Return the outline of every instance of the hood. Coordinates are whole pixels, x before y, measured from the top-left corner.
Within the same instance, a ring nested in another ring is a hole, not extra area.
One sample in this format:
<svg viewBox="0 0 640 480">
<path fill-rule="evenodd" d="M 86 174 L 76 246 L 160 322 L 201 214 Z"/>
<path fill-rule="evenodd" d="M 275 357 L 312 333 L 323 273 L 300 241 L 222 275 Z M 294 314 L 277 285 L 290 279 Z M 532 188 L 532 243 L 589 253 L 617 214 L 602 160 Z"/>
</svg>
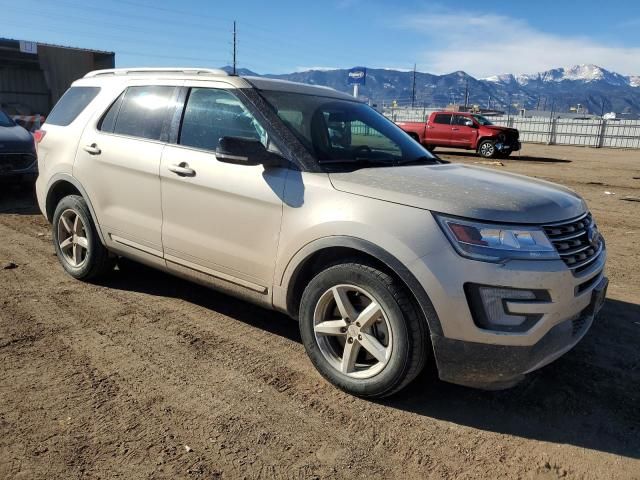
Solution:
<svg viewBox="0 0 640 480">
<path fill-rule="evenodd" d="M 17 126 L 4 127 L 0 127 L 0 154 L 5 153 L 33 153 L 34 149 L 34 141 L 30 132 L 20 126 L 16 125 Z"/>
<path fill-rule="evenodd" d="M 524 224 L 543 224 L 563 221 L 583 214 L 586 210 L 586 204 L 576 193 L 562 186 L 516 174 L 497 172 L 491 169 L 455 164 L 445 165 L 369 168 L 349 172 L 329 174 L 333 187 L 340 191 L 452 215 L 487 221 Z"/>
<path fill-rule="evenodd" d="M 499 132 L 500 131 L 505 132 L 518 133 L 518 130 L 514 128 L 507 127 L 496 125 L 483 125 L 482 128 L 483 128 Z"/>
</svg>

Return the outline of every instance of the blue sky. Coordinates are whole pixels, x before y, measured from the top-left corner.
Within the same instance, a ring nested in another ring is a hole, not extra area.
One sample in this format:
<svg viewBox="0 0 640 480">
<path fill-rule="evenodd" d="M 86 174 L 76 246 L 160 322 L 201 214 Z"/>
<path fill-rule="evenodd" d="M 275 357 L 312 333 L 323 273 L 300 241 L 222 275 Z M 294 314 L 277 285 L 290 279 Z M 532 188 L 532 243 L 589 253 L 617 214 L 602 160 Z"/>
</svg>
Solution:
<svg viewBox="0 0 640 480">
<path fill-rule="evenodd" d="M 583 63 L 594 63 L 623 74 L 640 74 L 640 1 L 513 1 L 476 1 L 458 0 L 454 2 L 334 0 L 320 1 L 237 0 L 233 1 L 178 0 L 0 0 L 1 23 L 0 36 L 12 38 L 115 51 L 117 66 L 219 66 L 231 63 L 231 31 L 234 18 L 238 26 L 238 65 L 262 73 L 280 73 L 316 67 L 325 68 L 364 66 L 410 69 L 416 62 L 420 71 L 440 73 L 462 70 L 479 77 L 508 72 L 527 73 L 554 67 Z"/>
</svg>

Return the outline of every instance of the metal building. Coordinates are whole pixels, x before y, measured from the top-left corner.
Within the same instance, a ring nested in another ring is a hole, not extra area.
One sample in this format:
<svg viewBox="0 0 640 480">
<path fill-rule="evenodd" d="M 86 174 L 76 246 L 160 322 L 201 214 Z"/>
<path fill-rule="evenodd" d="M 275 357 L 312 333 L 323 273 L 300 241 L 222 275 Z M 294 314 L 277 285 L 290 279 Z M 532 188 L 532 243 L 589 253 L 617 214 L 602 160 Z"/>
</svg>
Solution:
<svg viewBox="0 0 640 480">
<path fill-rule="evenodd" d="M 0 38 L 0 107 L 11 115 L 47 115 L 53 106 L 74 80 L 78 79 L 91 70 L 115 67 L 115 54 L 110 52 L 82 49 L 25 41 Z"/>
</svg>

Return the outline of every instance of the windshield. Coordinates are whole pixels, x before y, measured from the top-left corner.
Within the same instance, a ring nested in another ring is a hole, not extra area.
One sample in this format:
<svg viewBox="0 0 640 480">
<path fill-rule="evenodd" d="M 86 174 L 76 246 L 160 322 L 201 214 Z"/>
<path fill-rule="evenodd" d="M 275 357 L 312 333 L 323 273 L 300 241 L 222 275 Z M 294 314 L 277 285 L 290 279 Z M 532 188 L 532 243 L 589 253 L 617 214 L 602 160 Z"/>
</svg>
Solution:
<svg viewBox="0 0 640 480">
<path fill-rule="evenodd" d="M 0 109 L 0 127 L 11 127 L 15 126 L 15 125 L 12 119 L 6 114 L 2 111 Z"/>
<path fill-rule="evenodd" d="M 473 117 L 477 120 L 480 125 L 493 125 L 493 123 L 491 122 L 486 118 L 480 115 L 473 115 Z"/>
<path fill-rule="evenodd" d="M 436 158 L 393 123 L 368 106 L 359 102 L 313 95 L 276 91 L 262 91 L 263 95 L 274 108 L 280 118 L 292 131 L 304 145 L 311 155 L 322 164 L 359 163 L 358 168 L 365 166 L 388 166 L 420 161 L 437 162 Z"/>
</svg>

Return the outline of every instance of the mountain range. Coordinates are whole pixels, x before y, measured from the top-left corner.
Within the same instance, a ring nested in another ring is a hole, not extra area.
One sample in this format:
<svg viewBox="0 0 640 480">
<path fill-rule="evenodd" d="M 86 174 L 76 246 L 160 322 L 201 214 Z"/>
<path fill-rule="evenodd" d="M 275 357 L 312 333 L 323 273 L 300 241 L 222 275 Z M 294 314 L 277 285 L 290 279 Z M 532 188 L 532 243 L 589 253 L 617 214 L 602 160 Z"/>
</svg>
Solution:
<svg viewBox="0 0 640 480">
<path fill-rule="evenodd" d="M 421 72 L 415 72 L 415 106 L 442 107 L 452 103 L 463 104 L 468 91 L 468 105 L 476 104 L 484 108 L 506 110 L 511 103 L 512 110 L 522 108 L 565 112 L 580 105 L 583 111 L 597 114 L 612 112 L 640 115 L 640 76 L 625 76 L 592 64 L 557 68 L 531 74 L 502 74 L 479 79 L 461 71 L 440 75 Z M 390 104 L 395 101 L 399 105 L 411 105 L 414 71 L 368 68 L 365 86 L 360 87 L 359 95 L 375 104 Z M 261 75 L 246 69 L 239 69 L 240 75 L 256 75 L 318 85 L 328 86 L 344 92 L 351 92 L 353 87 L 347 84 L 347 69 L 312 70 L 282 74 L 269 74 Z M 223 67 L 229 71 L 231 67 Z"/>
</svg>

